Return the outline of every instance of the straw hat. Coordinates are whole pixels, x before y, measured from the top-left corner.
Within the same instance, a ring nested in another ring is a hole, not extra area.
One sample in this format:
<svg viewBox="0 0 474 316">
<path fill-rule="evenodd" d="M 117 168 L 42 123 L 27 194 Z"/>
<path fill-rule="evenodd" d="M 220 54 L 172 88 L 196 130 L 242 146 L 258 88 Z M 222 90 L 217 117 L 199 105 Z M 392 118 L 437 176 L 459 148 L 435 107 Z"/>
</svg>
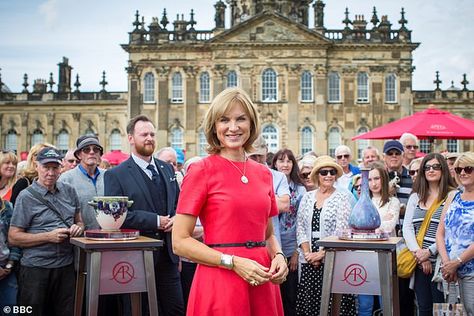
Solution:
<svg viewBox="0 0 474 316">
<path fill-rule="evenodd" d="M 337 172 L 336 177 L 336 179 L 342 176 L 343 172 L 343 170 L 341 166 L 335 162 L 335 160 L 329 156 L 325 155 L 318 157 L 315 162 L 313 170 L 311 171 L 310 178 L 314 183 L 318 183 L 317 178 L 318 172 L 321 168 L 328 167 L 334 168 Z"/>
</svg>

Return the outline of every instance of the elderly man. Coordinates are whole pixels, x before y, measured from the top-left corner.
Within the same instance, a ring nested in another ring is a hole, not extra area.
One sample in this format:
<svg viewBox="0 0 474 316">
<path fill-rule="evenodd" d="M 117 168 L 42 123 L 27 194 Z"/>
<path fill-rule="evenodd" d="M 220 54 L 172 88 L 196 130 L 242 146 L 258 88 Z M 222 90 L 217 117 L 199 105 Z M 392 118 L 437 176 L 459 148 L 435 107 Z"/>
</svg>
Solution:
<svg viewBox="0 0 474 316">
<path fill-rule="evenodd" d="M 402 144 L 404 149 L 403 162 L 403 166 L 407 168 L 411 162 L 411 161 L 415 159 L 417 154 L 419 150 L 419 143 L 418 138 L 414 135 L 410 133 L 406 133 L 402 134 L 399 140 L 401 144 Z"/>
<path fill-rule="evenodd" d="M 81 208 L 81 213 L 86 229 L 96 229 L 100 227 L 96 219 L 95 211 L 93 207 L 87 204 L 95 196 L 100 196 L 104 195 L 104 176 L 105 170 L 98 168 L 103 154 L 103 149 L 97 137 L 92 135 L 82 135 L 77 139 L 76 144 L 77 148 L 74 152 L 75 159 L 80 161 L 79 166 L 62 174 L 59 180 L 61 182 L 67 183 L 75 189 L 79 197 Z"/>
<path fill-rule="evenodd" d="M 177 153 L 175 149 L 171 147 L 166 147 L 159 149 L 155 155 L 156 158 L 160 160 L 164 161 L 172 165 L 173 168 L 175 172 L 178 171 L 177 164 Z"/>
<path fill-rule="evenodd" d="M 74 155 L 74 149 L 69 149 L 66 153 L 63 159 L 61 173 L 63 173 L 69 170 L 74 168 L 78 165 L 79 161 Z"/>
<path fill-rule="evenodd" d="M 377 148 L 372 146 L 367 146 L 362 152 L 362 166 L 366 168 L 367 168 L 371 165 L 370 164 L 381 159 L 380 158 L 379 152 Z"/>
<path fill-rule="evenodd" d="M 274 191 L 278 207 L 279 213 L 285 212 L 289 212 L 290 202 L 290 194 L 289 185 L 286 177 L 283 173 L 273 169 L 270 169 L 273 177 L 273 183 Z M 255 150 L 249 154 L 249 158 L 255 161 L 264 165 L 268 165 L 266 163 L 268 148 L 265 140 L 261 135 L 254 141 L 253 146 Z M 279 226 L 279 219 L 277 215 L 272 218 L 274 233 L 281 246 L 281 240 Z"/>
<path fill-rule="evenodd" d="M 393 184 L 391 190 L 395 193 L 397 197 L 400 201 L 402 208 L 400 211 L 400 218 L 404 213 L 404 207 L 405 207 L 412 189 L 413 183 L 411 178 L 408 173 L 408 169 L 403 166 L 403 159 L 404 155 L 403 146 L 399 141 L 394 140 L 388 141 L 384 144 L 384 160 L 386 168 L 389 174 L 390 179 Z"/>
<path fill-rule="evenodd" d="M 23 248 L 19 276 L 18 305 L 33 306 L 33 314 L 38 315 L 73 315 L 75 284 L 75 274 L 73 264 L 73 247 L 69 242 L 69 237 L 79 236 L 83 230 L 79 201 L 76 191 L 68 184 L 57 182 L 61 169 L 62 157 L 57 149 L 50 147 L 46 147 L 38 153 L 36 169 L 39 177 L 26 189 L 21 192 L 16 200 L 9 233 L 9 241 L 13 245 Z"/>
<path fill-rule="evenodd" d="M 337 179 L 336 186 L 342 189 L 345 189 L 351 191 L 352 187 L 352 177 L 357 174 L 360 174 L 360 169 L 357 167 L 350 164 L 352 157 L 351 151 L 349 147 L 344 145 L 341 145 L 335 148 L 335 156 L 337 164 L 341 166 L 343 170 L 343 175 Z"/>
<path fill-rule="evenodd" d="M 184 315 L 184 303 L 178 268 L 179 258 L 173 253 L 171 235 L 179 192 L 174 170 L 170 164 L 154 158 L 156 129 L 152 121 L 146 115 L 140 115 L 131 119 L 127 126 L 127 131 L 131 152 L 130 158 L 119 165 L 107 171 L 104 178 L 106 196 L 126 196 L 134 202 L 128 211 L 123 227 L 140 230 L 140 234 L 149 237 L 163 240 L 164 246 L 154 252 L 155 277 L 156 281 L 158 306 L 160 311 L 160 315 Z"/>
</svg>

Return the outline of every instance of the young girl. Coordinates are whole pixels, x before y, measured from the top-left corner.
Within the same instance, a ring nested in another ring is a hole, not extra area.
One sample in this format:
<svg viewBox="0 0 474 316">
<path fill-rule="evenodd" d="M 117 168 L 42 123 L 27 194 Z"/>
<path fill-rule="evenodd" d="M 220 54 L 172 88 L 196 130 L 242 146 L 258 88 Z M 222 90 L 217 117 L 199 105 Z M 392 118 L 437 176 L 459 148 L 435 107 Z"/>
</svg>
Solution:
<svg viewBox="0 0 474 316">
<path fill-rule="evenodd" d="M 398 221 L 400 208 L 400 201 L 395 197 L 389 195 L 389 176 L 383 165 L 379 164 L 373 164 L 370 172 L 369 173 L 369 189 L 371 198 L 379 213 L 381 220 L 381 224 L 377 231 L 388 233 L 391 236 L 395 236 L 395 226 Z M 359 295 L 359 316 L 372 315 L 374 300 L 374 296 L 370 295 Z M 381 306 L 381 296 L 378 296 L 380 304 Z"/>
</svg>

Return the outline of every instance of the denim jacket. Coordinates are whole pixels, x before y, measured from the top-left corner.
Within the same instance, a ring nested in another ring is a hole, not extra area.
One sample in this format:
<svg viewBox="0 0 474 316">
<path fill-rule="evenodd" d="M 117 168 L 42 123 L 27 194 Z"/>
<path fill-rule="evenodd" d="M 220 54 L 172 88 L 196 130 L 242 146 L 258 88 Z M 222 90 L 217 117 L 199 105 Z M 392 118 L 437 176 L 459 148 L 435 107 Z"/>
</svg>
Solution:
<svg viewBox="0 0 474 316">
<path fill-rule="evenodd" d="M 21 249 L 17 247 L 10 247 L 8 244 L 8 232 L 10 225 L 10 221 L 12 216 L 13 208 L 10 202 L 0 200 L 0 262 L 0 266 L 4 266 L 8 261 L 19 261 L 21 257 Z"/>
</svg>

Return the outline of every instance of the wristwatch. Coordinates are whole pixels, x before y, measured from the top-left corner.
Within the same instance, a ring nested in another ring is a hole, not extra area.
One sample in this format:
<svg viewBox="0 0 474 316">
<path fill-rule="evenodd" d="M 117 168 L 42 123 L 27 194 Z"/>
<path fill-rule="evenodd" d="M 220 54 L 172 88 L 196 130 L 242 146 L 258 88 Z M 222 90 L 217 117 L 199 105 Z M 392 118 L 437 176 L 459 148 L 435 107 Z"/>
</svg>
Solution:
<svg viewBox="0 0 474 316">
<path fill-rule="evenodd" d="M 223 254 L 221 256 L 220 262 L 220 266 L 221 266 L 227 269 L 231 270 L 233 267 L 233 255 Z"/>
<path fill-rule="evenodd" d="M 12 269 L 13 268 L 13 264 L 12 263 L 8 263 L 5 265 L 5 269 Z"/>
</svg>

